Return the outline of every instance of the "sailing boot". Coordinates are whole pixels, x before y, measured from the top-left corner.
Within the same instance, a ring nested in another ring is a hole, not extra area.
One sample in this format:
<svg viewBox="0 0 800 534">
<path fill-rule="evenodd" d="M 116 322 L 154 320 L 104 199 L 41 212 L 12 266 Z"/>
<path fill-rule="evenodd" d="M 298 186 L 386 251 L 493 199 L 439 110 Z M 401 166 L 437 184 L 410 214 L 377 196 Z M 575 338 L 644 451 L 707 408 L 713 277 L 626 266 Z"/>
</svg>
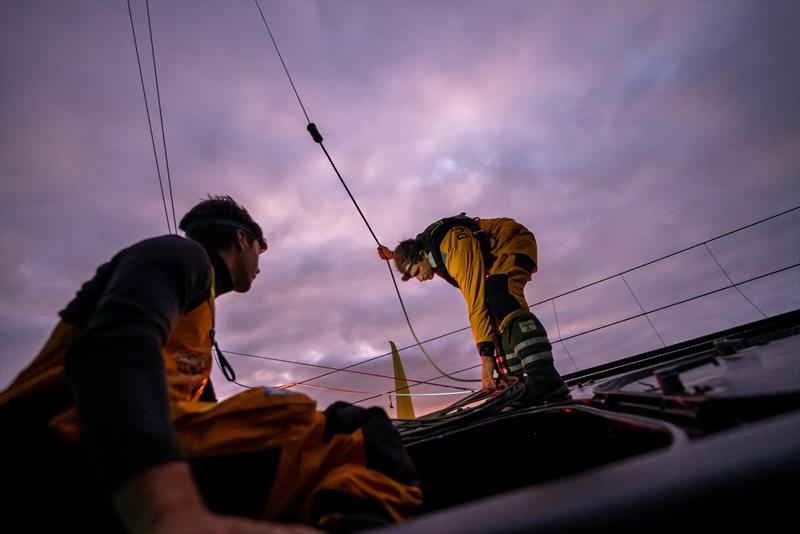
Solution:
<svg viewBox="0 0 800 534">
<path fill-rule="evenodd" d="M 552 347 L 544 327 L 535 315 L 529 311 L 521 311 L 516 313 L 506 326 L 502 334 L 502 343 L 504 351 L 509 355 L 513 355 L 520 360 L 526 374 L 525 383 L 526 389 L 521 401 L 528 405 L 571 399 L 569 391 L 553 364 Z"/>
</svg>

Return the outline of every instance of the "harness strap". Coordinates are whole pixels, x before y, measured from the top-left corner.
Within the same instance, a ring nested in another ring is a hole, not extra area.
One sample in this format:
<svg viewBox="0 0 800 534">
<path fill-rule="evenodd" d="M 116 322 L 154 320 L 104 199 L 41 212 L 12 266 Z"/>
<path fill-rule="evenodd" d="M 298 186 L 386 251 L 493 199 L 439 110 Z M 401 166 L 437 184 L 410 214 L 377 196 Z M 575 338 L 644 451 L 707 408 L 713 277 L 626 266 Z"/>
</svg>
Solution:
<svg viewBox="0 0 800 534">
<path fill-rule="evenodd" d="M 466 227 L 478 241 L 480 246 L 485 265 L 490 266 L 494 260 L 490 252 L 490 241 L 489 237 L 476 221 L 480 220 L 467 217 L 464 212 L 459 215 L 442 219 L 432 224 L 421 233 L 417 235 L 417 239 L 422 242 L 428 253 L 428 257 L 435 273 L 446 280 L 453 286 L 458 287 L 457 283 L 447 271 L 443 259 L 440 248 L 441 243 L 449 230 L 457 226 Z"/>
</svg>

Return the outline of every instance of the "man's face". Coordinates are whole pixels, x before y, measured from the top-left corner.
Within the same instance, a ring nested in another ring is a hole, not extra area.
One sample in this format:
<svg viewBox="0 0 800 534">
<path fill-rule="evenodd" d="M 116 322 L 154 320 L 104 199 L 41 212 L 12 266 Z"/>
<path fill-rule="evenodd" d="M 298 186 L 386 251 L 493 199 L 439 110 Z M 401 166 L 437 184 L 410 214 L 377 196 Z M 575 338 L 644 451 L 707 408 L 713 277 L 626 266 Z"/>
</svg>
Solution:
<svg viewBox="0 0 800 534">
<path fill-rule="evenodd" d="M 409 272 L 412 277 L 416 278 L 419 282 L 424 282 L 433 278 L 434 272 L 427 258 L 422 257 L 419 261 L 412 266 Z"/>
<path fill-rule="evenodd" d="M 253 239 L 252 242 L 248 241 L 248 236 L 243 230 L 237 230 L 237 252 L 235 261 L 235 265 L 231 273 L 234 280 L 234 291 L 242 293 L 247 292 L 251 287 L 253 282 L 260 271 L 259 264 L 259 257 L 266 249 L 262 249 L 257 239 Z"/>
</svg>

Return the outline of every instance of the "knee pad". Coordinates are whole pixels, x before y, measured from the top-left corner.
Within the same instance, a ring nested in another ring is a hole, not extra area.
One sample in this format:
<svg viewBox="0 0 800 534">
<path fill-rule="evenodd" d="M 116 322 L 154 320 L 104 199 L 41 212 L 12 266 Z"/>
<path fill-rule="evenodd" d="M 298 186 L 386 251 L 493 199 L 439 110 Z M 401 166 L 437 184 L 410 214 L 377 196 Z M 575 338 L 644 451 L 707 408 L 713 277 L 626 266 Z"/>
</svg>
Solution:
<svg viewBox="0 0 800 534">
<path fill-rule="evenodd" d="M 549 341 L 546 330 L 536 316 L 531 311 L 526 311 L 517 314 L 506 327 L 502 335 L 502 344 L 505 354 L 513 354 L 521 360 L 523 366 L 526 370 L 539 366 L 543 362 L 552 362 L 552 346 Z"/>
</svg>

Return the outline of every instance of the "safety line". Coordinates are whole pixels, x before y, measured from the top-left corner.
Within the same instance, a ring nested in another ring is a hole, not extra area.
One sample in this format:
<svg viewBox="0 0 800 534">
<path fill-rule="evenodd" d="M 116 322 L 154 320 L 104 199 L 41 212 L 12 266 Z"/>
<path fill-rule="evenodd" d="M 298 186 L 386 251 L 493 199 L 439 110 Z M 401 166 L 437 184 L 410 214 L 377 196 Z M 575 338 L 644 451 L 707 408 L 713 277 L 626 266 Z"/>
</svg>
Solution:
<svg viewBox="0 0 800 534">
<path fill-rule="evenodd" d="M 395 376 L 381 374 L 362 371 L 351 370 L 346 368 L 340 368 L 285 359 L 254 354 L 231 351 L 226 349 L 225 354 L 233 354 L 241 356 L 285 363 L 303 366 L 329 370 L 336 372 L 344 372 L 366 376 L 395 380 Z M 453 389 L 464 390 L 464 388 L 459 386 L 454 386 L 446 384 L 430 384 L 440 387 L 444 387 Z M 410 382 L 421 383 L 422 381 L 409 378 L 405 379 Z"/>
<path fill-rule="evenodd" d="M 171 176 L 166 139 L 160 94 L 160 89 L 157 70 L 157 66 L 151 20 L 149 4 L 149 0 L 146 0 L 146 8 L 150 41 L 156 91 L 162 138 L 166 171 L 169 189 L 169 194 L 172 213 L 173 227 L 176 234 L 178 226 L 176 220 L 173 190 L 171 180 Z"/>
<path fill-rule="evenodd" d="M 173 233 L 170 223 L 166 200 L 164 192 L 162 176 L 161 174 L 151 119 L 143 75 L 143 73 L 135 30 L 130 0 L 127 0 L 127 4 L 137 61 L 140 77 L 146 111 L 147 118 L 157 173 L 168 230 L 168 233 Z"/>
<path fill-rule="evenodd" d="M 310 119 L 297 90 L 265 16 L 258 1 L 254 0 L 274 47 L 278 55 L 299 103 L 308 122 L 307 129 L 315 142 L 319 144 L 331 165 L 377 245 L 381 245 L 372 228 L 323 143 L 323 139 L 316 126 Z M 481 380 L 463 379 L 452 376 L 441 369 L 430 356 L 419 340 L 412 325 L 397 284 L 389 260 L 385 260 L 407 324 L 416 344 L 433 367 L 444 376 L 452 380 L 460 382 L 481 382 Z"/>
<path fill-rule="evenodd" d="M 276 389 L 281 389 L 283 390 L 298 386 L 316 389 L 336 392 L 366 394 L 375 396 L 373 398 L 384 396 L 406 396 L 410 397 L 425 396 L 440 396 L 467 395 L 472 394 L 476 392 L 476 390 L 469 390 L 450 392 L 422 393 L 397 393 L 393 392 L 385 393 L 375 393 L 356 390 L 345 389 L 314 385 L 310 384 L 292 383 L 276 387 Z"/>
<path fill-rule="evenodd" d="M 733 230 L 696 244 L 658 258 L 618 273 L 568 291 L 550 298 L 559 298 L 612 279 L 618 276 L 629 273 L 652 264 L 688 251 L 728 236 L 751 227 L 779 217 L 794 211 L 800 210 L 800 206 L 797 206 Z M 546 302 L 551 299 L 546 299 L 538 303 L 531 305 L 530 307 Z"/>
<path fill-rule="evenodd" d="M 618 320 L 600 327 L 593 328 L 564 338 L 566 340 L 581 336 L 608 327 L 630 320 L 644 316 L 646 314 L 652 314 L 682 304 L 729 289 L 764 278 L 795 268 L 800 267 L 800 262 L 795 264 L 744 280 L 735 284 L 732 284 L 713 290 L 679 301 L 657 308 L 649 310 L 644 313 L 633 316 L 626 319 Z"/>
<path fill-rule="evenodd" d="M 212 350 L 218 368 L 222 373 L 223 375 L 228 381 L 240 386 L 241 387 L 247 389 L 254 389 L 258 386 L 251 386 L 238 382 L 236 379 L 235 372 L 232 377 L 227 373 L 226 366 L 230 367 L 226 360 L 224 366 L 220 357 L 221 353 L 218 347 L 215 345 Z"/>
</svg>

